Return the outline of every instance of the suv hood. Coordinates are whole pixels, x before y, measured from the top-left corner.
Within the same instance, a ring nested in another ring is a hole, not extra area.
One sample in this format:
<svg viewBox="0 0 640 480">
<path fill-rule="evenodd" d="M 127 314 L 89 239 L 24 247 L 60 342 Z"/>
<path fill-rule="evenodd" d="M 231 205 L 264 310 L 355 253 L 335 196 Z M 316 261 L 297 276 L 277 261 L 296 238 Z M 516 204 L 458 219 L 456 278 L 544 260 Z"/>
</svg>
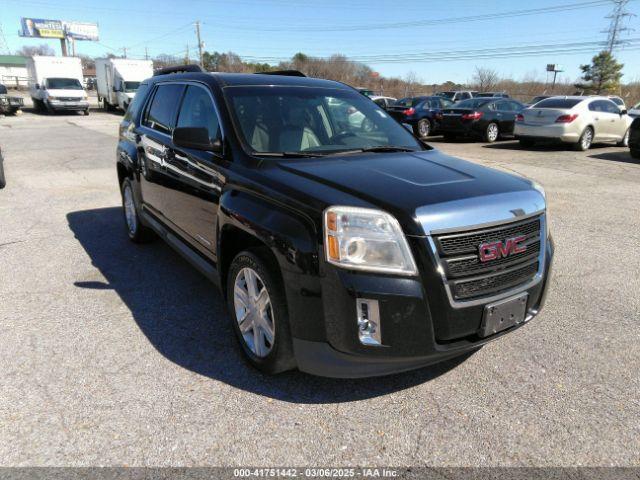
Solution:
<svg viewBox="0 0 640 480">
<path fill-rule="evenodd" d="M 347 194 L 341 203 L 339 195 L 331 199 L 332 204 L 351 204 L 354 197 L 393 214 L 403 223 L 420 223 L 418 217 L 423 216 L 426 208 L 436 204 L 441 211 L 442 204 L 452 205 L 475 198 L 469 205 L 476 209 L 484 203 L 482 197 L 487 197 L 487 207 L 493 204 L 491 198 L 515 192 L 529 192 L 539 200 L 537 205 L 544 209 L 544 201 L 528 180 L 446 155 L 436 150 L 411 153 L 383 153 L 361 154 L 278 162 L 280 169 L 322 184 Z M 515 202 L 508 211 L 530 211 L 531 205 L 521 205 Z M 422 227 L 416 232 L 406 232 L 420 234 L 427 233 Z"/>
</svg>

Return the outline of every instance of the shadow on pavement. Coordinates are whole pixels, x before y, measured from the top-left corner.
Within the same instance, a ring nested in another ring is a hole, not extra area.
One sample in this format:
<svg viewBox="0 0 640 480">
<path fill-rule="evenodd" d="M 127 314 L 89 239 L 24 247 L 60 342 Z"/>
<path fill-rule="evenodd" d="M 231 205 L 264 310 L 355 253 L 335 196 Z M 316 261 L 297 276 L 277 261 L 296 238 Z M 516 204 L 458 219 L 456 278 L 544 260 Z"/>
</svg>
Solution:
<svg viewBox="0 0 640 480">
<path fill-rule="evenodd" d="M 420 384 L 440 376 L 469 358 L 471 354 L 433 366 L 402 374 L 370 379 L 346 380 L 321 378 L 294 371 L 274 376 L 263 375 L 244 362 L 236 345 L 223 300 L 218 290 L 161 240 L 142 246 L 131 243 L 126 235 L 120 207 L 71 212 L 67 216 L 69 226 L 95 266 L 105 278 L 106 282 L 77 280 L 74 285 L 81 288 L 114 290 L 130 310 L 139 327 L 156 349 L 169 360 L 189 370 L 253 393 L 289 402 L 304 403 L 334 403 L 365 399 L 383 395 Z"/>
<path fill-rule="evenodd" d="M 619 152 L 609 152 L 592 155 L 589 155 L 590 158 L 619 162 L 626 163 L 640 163 L 640 160 L 632 157 L 629 150 L 625 148 L 621 148 Z"/>
</svg>

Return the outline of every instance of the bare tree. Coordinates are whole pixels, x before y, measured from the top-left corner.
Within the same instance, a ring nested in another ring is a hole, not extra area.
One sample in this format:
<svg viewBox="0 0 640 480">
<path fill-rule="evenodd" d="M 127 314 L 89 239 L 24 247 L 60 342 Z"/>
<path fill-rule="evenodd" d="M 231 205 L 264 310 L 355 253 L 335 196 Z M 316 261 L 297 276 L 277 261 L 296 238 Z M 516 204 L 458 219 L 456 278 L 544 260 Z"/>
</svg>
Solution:
<svg viewBox="0 0 640 480">
<path fill-rule="evenodd" d="M 23 46 L 18 50 L 16 51 L 16 55 L 19 55 L 29 57 L 36 55 L 43 56 L 55 56 L 56 54 L 53 48 L 46 44 L 42 44 L 37 46 Z"/>
<path fill-rule="evenodd" d="M 489 68 L 483 67 L 475 67 L 475 71 L 472 78 L 472 84 L 473 88 L 479 91 L 484 92 L 490 91 L 495 89 L 500 79 L 499 75 L 496 71 Z"/>
</svg>

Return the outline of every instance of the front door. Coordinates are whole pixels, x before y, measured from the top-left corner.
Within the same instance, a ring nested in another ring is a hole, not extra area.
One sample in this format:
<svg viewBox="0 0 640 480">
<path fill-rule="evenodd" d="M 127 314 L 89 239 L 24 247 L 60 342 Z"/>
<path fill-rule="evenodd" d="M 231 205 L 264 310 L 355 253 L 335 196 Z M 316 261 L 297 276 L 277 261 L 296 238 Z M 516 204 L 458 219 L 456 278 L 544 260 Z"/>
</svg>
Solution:
<svg viewBox="0 0 640 480">
<path fill-rule="evenodd" d="M 216 242 L 217 213 L 221 191 L 226 180 L 224 162 L 222 156 L 211 152 L 182 148 L 173 146 L 168 153 L 165 163 L 171 187 L 166 192 L 164 201 L 166 218 L 197 247 L 208 252 L 215 254 Z M 222 139 L 219 120 L 212 96 L 206 86 L 198 84 L 189 84 L 184 95 L 175 127 L 192 127 L 207 128 L 210 140 Z"/>
</svg>

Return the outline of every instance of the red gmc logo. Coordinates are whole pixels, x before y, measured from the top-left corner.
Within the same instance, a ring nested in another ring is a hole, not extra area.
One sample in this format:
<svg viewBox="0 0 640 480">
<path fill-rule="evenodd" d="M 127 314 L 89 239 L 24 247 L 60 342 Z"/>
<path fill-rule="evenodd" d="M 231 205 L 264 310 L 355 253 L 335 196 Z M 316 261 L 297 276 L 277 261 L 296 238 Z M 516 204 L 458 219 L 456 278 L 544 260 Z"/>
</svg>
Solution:
<svg viewBox="0 0 640 480">
<path fill-rule="evenodd" d="M 484 243 L 479 246 L 479 256 L 481 262 L 486 262 L 509 256 L 515 254 L 526 252 L 526 246 L 520 244 L 527 238 L 524 236 L 518 236 L 506 240 L 504 243 L 500 241 Z"/>
</svg>

